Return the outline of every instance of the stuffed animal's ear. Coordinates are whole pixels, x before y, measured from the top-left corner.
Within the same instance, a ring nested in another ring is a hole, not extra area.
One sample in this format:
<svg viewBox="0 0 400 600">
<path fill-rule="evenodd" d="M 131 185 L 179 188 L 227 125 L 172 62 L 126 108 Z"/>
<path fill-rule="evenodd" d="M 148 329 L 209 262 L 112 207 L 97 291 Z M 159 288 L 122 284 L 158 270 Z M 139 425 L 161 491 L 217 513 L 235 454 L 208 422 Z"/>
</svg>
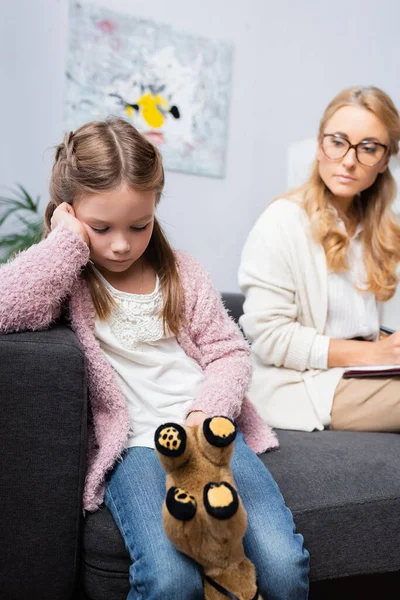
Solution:
<svg viewBox="0 0 400 600">
<path fill-rule="evenodd" d="M 206 439 L 211 445 L 222 448 L 227 446 L 233 442 L 236 436 L 237 429 L 234 421 L 226 417 L 217 416 L 215 417 L 205 419 L 203 426 L 203 432 Z"/>
<path fill-rule="evenodd" d="M 188 521 L 194 518 L 197 510 L 197 504 L 195 498 L 185 490 L 178 487 L 172 487 L 167 491 L 166 502 L 166 506 L 169 513 L 178 520 L 184 521 Z"/>
</svg>

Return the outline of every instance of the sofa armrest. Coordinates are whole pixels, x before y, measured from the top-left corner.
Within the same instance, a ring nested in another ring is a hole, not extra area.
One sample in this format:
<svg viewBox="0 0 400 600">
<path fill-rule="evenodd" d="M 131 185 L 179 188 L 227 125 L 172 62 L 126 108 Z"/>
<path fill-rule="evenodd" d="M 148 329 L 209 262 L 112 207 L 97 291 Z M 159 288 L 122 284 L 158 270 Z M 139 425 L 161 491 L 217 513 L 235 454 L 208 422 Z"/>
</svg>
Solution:
<svg viewBox="0 0 400 600">
<path fill-rule="evenodd" d="M 77 582 L 80 525 L 82 516 L 82 492 L 85 472 L 87 389 L 84 355 L 72 330 L 65 324 L 58 324 L 45 331 L 28 332 L 0 335 L 0 402 L 1 408 L 0 431 L 1 448 L 0 459 L 0 537 L 3 549 L 0 565 L 0 597 L 22 600 L 36 598 L 43 600 L 70 599 Z"/>
</svg>

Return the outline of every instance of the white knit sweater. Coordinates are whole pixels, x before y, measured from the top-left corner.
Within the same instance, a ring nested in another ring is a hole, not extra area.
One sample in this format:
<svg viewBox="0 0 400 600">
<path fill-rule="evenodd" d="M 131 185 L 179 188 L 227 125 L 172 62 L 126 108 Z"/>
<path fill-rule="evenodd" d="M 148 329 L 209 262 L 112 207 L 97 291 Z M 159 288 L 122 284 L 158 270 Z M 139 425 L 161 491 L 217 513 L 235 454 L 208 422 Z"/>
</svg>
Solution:
<svg viewBox="0 0 400 600">
<path fill-rule="evenodd" d="M 327 358 L 330 336 L 343 338 L 366 334 L 373 339 L 378 333 L 378 307 L 372 294 L 361 294 L 347 285 L 349 297 L 342 304 L 344 313 L 357 302 L 366 310 L 358 325 L 341 317 L 340 306 L 336 305 L 334 313 L 328 313 L 328 300 L 341 286 L 346 289 L 345 281 L 351 274 L 343 274 L 343 280 L 329 279 L 324 250 L 311 236 L 307 214 L 295 201 L 280 198 L 266 208 L 251 231 L 243 250 L 239 273 L 239 284 L 246 297 L 241 325 L 252 346 L 254 371 L 249 397 L 267 422 L 274 427 L 309 431 L 329 426 L 334 391 L 343 373 L 343 368 L 327 368 Z M 354 272 L 360 272 L 361 252 L 355 252 Z M 368 320 L 372 326 L 368 331 L 363 328 L 363 320 Z M 335 323 L 342 325 L 339 333 L 335 336 Z M 348 332 L 343 330 L 343 322 L 349 322 Z"/>
</svg>

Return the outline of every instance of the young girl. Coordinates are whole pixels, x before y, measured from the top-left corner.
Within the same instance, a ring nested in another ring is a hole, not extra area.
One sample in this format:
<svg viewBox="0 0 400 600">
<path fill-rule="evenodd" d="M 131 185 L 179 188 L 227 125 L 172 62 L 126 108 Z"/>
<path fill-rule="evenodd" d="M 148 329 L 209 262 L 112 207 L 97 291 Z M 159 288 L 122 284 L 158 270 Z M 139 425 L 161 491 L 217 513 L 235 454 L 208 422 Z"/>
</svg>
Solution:
<svg viewBox="0 0 400 600">
<path fill-rule="evenodd" d="M 206 416 L 225 415 L 237 420 L 240 430 L 231 467 L 250 521 L 244 542 L 246 553 L 256 566 L 261 594 L 270 599 L 299 600 L 308 596 L 308 556 L 274 480 L 255 454 L 278 444 L 245 396 L 251 372 L 248 346 L 226 312 L 206 273 L 192 257 L 172 250 L 154 214 L 165 182 L 160 153 L 128 123 L 120 119 L 89 123 L 66 135 L 56 152 L 50 186 L 51 199 L 45 212 L 46 239 L 19 255 L 1 269 L 0 332 L 47 328 L 65 308 L 84 350 L 89 378 L 91 439 L 83 508 L 93 512 L 105 500 L 124 538 L 132 560 L 129 599 L 201 600 L 202 596 L 202 575 L 194 562 L 174 549 L 163 531 L 161 509 L 165 494 L 165 475 L 153 448 L 154 431 L 162 422 L 173 421 L 193 425 L 202 423 Z"/>
<path fill-rule="evenodd" d="M 267 422 L 275 427 L 310 431 L 327 427 L 335 429 L 388 431 L 400 431 L 400 381 L 398 377 L 386 378 L 342 379 L 344 368 L 353 365 L 377 365 L 400 364 L 400 331 L 379 341 L 379 304 L 393 297 L 398 281 L 396 271 L 400 258 L 400 226 L 391 209 L 397 189 L 388 166 L 389 158 L 398 152 L 400 133 L 399 115 L 391 99 L 379 89 L 354 87 L 341 92 L 327 107 L 320 124 L 317 153 L 311 177 L 303 186 L 267 207 L 250 234 L 243 251 L 238 280 L 246 297 L 241 325 L 252 346 L 254 361 L 254 377 L 249 396 Z"/>
</svg>

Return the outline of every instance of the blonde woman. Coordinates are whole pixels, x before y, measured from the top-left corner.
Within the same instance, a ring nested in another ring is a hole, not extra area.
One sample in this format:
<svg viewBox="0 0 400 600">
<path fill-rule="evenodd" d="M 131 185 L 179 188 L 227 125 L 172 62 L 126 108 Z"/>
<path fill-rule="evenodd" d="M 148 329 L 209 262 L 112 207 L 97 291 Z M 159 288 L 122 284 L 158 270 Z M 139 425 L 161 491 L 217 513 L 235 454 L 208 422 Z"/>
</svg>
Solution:
<svg viewBox="0 0 400 600">
<path fill-rule="evenodd" d="M 252 346 L 254 373 L 249 396 L 267 422 L 274 427 L 309 431 L 327 428 L 349 430 L 400 431 L 400 381 L 399 377 L 383 378 L 343 379 L 344 368 L 355 365 L 379 365 L 400 364 L 400 331 L 380 340 L 379 306 L 394 295 L 398 281 L 396 271 L 400 258 L 400 226 L 391 209 L 397 188 L 388 166 L 390 157 L 397 154 L 400 140 L 400 118 L 393 101 L 382 91 L 374 87 L 355 87 L 343 91 L 329 104 L 321 120 L 318 138 L 318 148 L 311 176 L 303 186 L 270 204 L 260 217 L 249 235 L 243 251 L 239 273 L 239 283 L 245 295 L 244 313 L 240 323 Z"/>
</svg>

